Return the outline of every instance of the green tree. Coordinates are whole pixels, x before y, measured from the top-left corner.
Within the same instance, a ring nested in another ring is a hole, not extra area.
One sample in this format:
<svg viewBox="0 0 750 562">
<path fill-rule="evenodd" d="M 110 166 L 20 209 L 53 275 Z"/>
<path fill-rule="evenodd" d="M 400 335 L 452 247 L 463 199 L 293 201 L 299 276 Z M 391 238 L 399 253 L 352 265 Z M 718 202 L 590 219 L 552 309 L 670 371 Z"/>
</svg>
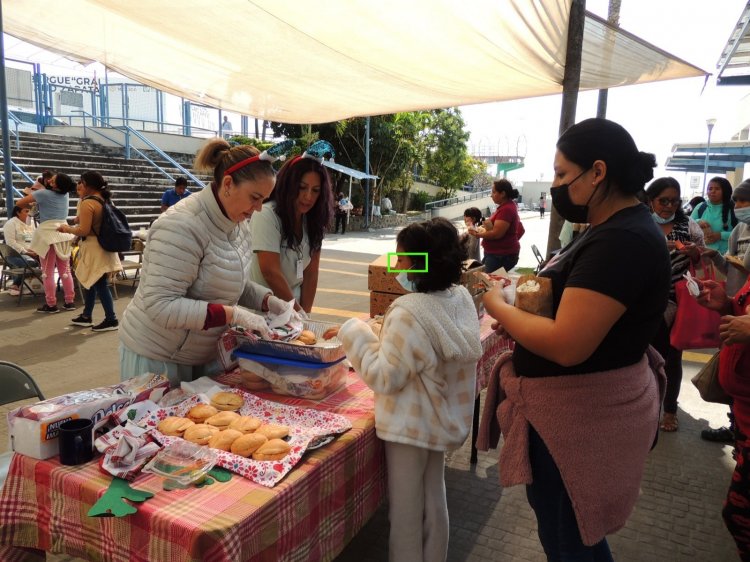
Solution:
<svg viewBox="0 0 750 562">
<path fill-rule="evenodd" d="M 466 144 L 470 137 L 470 133 L 464 129 L 465 125 L 460 111 L 456 108 L 441 110 L 435 110 L 431 112 L 431 119 L 425 140 L 426 148 L 423 166 L 423 175 L 441 186 L 446 197 L 452 197 L 457 190 L 470 181 L 476 173 L 477 169 L 473 159 L 468 153 Z"/>
<path fill-rule="evenodd" d="M 400 193 L 400 207 L 404 211 L 408 204 L 409 193 L 413 181 L 412 172 L 416 169 L 424 169 L 423 173 L 440 184 L 451 193 L 472 179 L 482 166 L 469 156 L 465 146 L 470 134 L 464 130 L 464 123 L 459 110 L 455 109 L 422 111 L 375 116 L 370 119 L 370 172 L 379 178 L 370 193 L 370 204 L 378 203 L 382 197 Z M 358 117 L 337 122 L 310 126 L 291 125 L 274 123 L 272 127 L 276 135 L 296 139 L 316 137 L 330 142 L 336 151 L 336 162 L 358 170 L 365 170 L 365 144 L 366 118 Z M 348 177 L 340 176 L 335 178 L 335 191 L 344 191 L 348 183 Z"/>
</svg>

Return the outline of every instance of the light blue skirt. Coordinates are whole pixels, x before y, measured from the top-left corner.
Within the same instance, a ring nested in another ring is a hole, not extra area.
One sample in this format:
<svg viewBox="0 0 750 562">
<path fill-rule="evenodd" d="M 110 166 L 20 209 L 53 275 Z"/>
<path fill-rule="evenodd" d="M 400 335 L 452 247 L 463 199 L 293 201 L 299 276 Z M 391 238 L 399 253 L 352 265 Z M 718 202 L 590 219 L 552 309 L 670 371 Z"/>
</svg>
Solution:
<svg viewBox="0 0 750 562">
<path fill-rule="evenodd" d="M 213 376 L 221 373 L 222 369 L 217 360 L 203 365 L 186 365 L 149 358 L 136 353 L 120 343 L 119 349 L 120 353 L 120 377 L 122 381 L 147 373 L 162 374 L 168 377 L 171 387 L 179 387 L 181 382 L 189 382 L 204 376 Z"/>
</svg>

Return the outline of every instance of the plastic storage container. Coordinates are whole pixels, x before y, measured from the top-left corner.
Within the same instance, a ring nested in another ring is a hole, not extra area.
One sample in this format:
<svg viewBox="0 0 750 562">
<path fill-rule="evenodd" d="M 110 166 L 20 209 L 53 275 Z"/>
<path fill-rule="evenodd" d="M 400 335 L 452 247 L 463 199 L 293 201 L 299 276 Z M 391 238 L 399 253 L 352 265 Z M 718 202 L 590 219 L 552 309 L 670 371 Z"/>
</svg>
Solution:
<svg viewBox="0 0 750 562">
<path fill-rule="evenodd" d="M 259 376 L 270 383 L 272 391 L 278 394 L 287 395 L 309 399 L 321 399 L 342 387 L 345 383 L 348 367 L 342 358 L 330 363 L 316 363 L 261 355 L 239 351 L 234 352 L 241 369 Z"/>
<path fill-rule="evenodd" d="M 165 479 L 164 485 L 165 489 L 184 489 L 194 483 L 200 482 L 216 463 L 219 458 L 216 450 L 201 446 L 179 439 L 167 445 L 144 467 L 143 471 L 155 474 Z"/>
</svg>

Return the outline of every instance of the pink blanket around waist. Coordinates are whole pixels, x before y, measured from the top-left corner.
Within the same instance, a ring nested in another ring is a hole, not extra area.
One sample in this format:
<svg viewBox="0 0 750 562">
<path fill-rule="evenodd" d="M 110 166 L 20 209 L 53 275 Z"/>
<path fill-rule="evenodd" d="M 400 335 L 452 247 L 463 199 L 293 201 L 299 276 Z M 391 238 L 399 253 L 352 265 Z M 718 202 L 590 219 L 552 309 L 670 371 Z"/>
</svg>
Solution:
<svg viewBox="0 0 750 562">
<path fill-rule="evenodd" d="M 646 457 L 653 443 L 658 427 L 660 408 L 666 383 L 661 356 L 650 348 L 642 360 L 631 366 L 604 372 L 579 375 L 532 378 L 517 376 L 507 356 L 500 372 L 500 384 L 505 397 L 497 411 L 504 440 L 499 463 L 501 484 L 505 487 L 521 484 L 530 484 L 532 480 L 528 449 L 529 423 L 533 426 L 548 448 L 559 470 L 571 500 L 584 544 L 592 545 L 624 526 L 638 498 Z"/>
</svg>

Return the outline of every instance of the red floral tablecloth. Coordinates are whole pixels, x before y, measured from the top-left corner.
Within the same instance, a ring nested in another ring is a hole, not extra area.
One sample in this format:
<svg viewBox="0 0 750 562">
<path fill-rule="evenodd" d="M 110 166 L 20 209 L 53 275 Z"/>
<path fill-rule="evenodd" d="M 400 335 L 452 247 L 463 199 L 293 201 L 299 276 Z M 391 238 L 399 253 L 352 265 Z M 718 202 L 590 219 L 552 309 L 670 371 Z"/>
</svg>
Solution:
<svg viewBox="0 0 750 562">
<path fill-rule="evenodd" d="M 264 399 L 240 389 L 231 389 L 245 400 L 238 413 L 244 416 L 252 416 L 261 420 L 265 423 L 289 426 L 290 432 L 287 441 L 292 449 L 284 459 L 277 461 L 258 461 L 223 451 L 217 450 L 218 458 L 217 465 L 264 486 L 272 487 L 278 482 L 299 462 L 306 451 L 316 439 L 324 436 L 339 434 L 351 429 L 352 425 L 348 418 L 339 414 L 298 405 L 288 405 Z M 190 409 L 196 405 L 205 402 L 199 395 L 195 395 L 175 406 L 154 411 L 144 418 L 139 420 L 139 424 L 151 428 L 152 435 L 159 443 L 167 445 L 176 441 L 181 441 L 180 437 L 165 436 L 156 429 L 157 423 L 169 416 L 185 417 Z"/>
</svg>

